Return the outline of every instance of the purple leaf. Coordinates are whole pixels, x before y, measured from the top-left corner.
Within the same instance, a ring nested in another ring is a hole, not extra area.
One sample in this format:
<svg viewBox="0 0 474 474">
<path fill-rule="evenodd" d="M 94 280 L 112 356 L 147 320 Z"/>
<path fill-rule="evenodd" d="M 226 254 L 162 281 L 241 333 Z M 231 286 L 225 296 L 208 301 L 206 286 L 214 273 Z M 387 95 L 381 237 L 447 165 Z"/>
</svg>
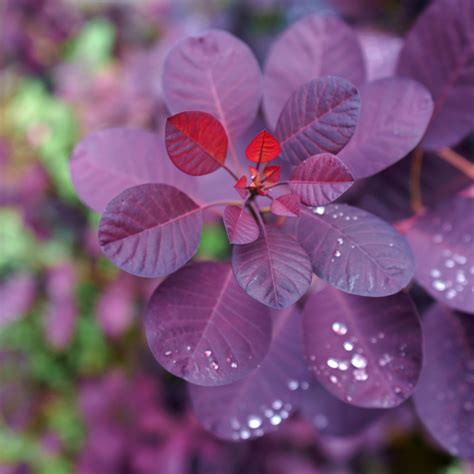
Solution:
<svg viewBox="0 0 474 474">
<path fill-rule="evenodd" d="M 75 269 L 72 263 L 64 263 L 49 270 L 47 278 L 47 283 L 46 287 L 48 303 L 44 317 L 44 333 L 45 337 L 51 345 L 57 349 L 63 349 L 68 346 L 73 336 L 77 317 L 79 313 L 75 299 L 75 290 L 77 282 L 77 277 L 75 273 Z"/>
<path fill-rule="evenodd" d="M 181 171 L 193 176 L 202 176 L 213 172 L 223 166 L 227 155 L 228 138 L 222 124 L 211 115 L 203 112 L 190 111 L 177 114 L 168 118 L 166 124 L 165 133 L 166 149 L 171 160 Z"/>
<path fill-rule="evenodd" d="M 288 193 L 277 197 L 272 201 L 271 206 L 271 212 L 276 215 L 280 216 L 293 217 L 297 217 L 300 213 L 300 200 L 297 195 L 292 193 Z"/>
<path fill-rule="evenodd" d="M 473 433 L 474 415 L 474 320 L 472 316 L 452 312 L 440 305 L 434 305 L 428 312 L 423 322 L 424 346 L 424 363 L 419 383 L 414 398 L 416 411 L 429 432 L 437 442 L 454 456 L 463 458 L 474 459 L 474 438 Z"/>
<path fill-rule="evenodd" d="M 308 382 L 300 378 L 307 374 L 302 352 L 301 316 L 293 308 L 278 313 L 274 321 L 273 338 L 269 351 L 262 364 L 244 379 L 229 385 L 217 387 L 202 387 L 190 385 L 189 389 L 195 415 L 204 427 L 220 438 L 231 440 L 243 440 L 255 438 L 275 430 L 292 414 L 299 399 L 299 391 L 304 388 L 308 389 Z"/>
<path fill-rule="evenodd" d="M 269 125 L 274 128 L 287 101 L 294 92 L 305 83 L 319 77 L 329 75 L 341 76 L 358 86 L 363 83 L 365 76 L 363 55 L 356 36 L 352 29 L 336 17 L 308 16 L 290 27 L 276 40 L 270 52 L 265 66 L 264 77 L 264 93 L 263 104 L 266 118 Z"/>
<path fill-rule="evenodd" d="M 328 391 L 342 400 L 356 406 L 368 408 L 391 408 L 399 405 L 411 395 L 420 374 L 422 357 L 422 345 L 421 326 L 414 305 L 409 297 L 403 293 L 381 298 L 370 298 L 346 294 L 329 286 L 322 291 L 311 295 L 306 304 L 303 315 L 303 329 L 306 355 L 318 380 Z"/>
<path fill-rule="evenodd" d="M 361 46 L 365 62 L 367 74 L 367 81 L 373 81 L 385 77 L 390 77 L 395 75 L 399 54 L 403 46 L 403 39 L 397 36 L 382 30 L 373 29 L 369 27 L 357 30 L 356 33 Z"/>
<path fill-rule="evenodd" d="M 408 35 L 399 59 L 398 70 L 399 75 L 411 77 L 427 87 L 434 99 L 434 112 L 432 120 L 422 144 L 425 148 L 436 149 L 454 145 L 474 129 L 474 47 L 474 36 L 471 31 L 474 20 L 474 6 L 471 0 L 436 0 L 423 12 Z"/>
<path fill-rule="evenodd" d="M 347 190 L 353 183 L 353 178 L 349 170 L 346 166 L 338 157 L 328 153 L 323 153 L 306 159 L 293 170 L 289 183 L 291 190 L 299 196 L 302 203 L 312 206 L 325 205 L 335 200 Z"/>
<path fill-rule="evenodd" d="M 246 211 L 244 207 L 237 206 L 231 205 L 233 206 L 227 206 L 224 211 L 223 221 L 226 229 L 230 244 L 246 244 L 255 241 L 259 235 L 259 228 L 253 217 Z"/>
<path fill-rule="evenodd" d="M 312 212 L 308 210 L 301 214 L 297 227 L 297 238 L 310 257 L 315 273 L 333 286 L 343 291 L 357 295 L 375 297 L 391 295 L 398 292 L 408 284 L 414 274 L 414 261 L 409 247 L 404 238 L 385 222 L 361 209 L 342 204 L 314 208 Z"/>
<path fill-rule="evenodd" d="M 184 268 L 170 277 L 156 289 L 146 309 L 145 329 L 149 346 L 155 357 L 162 366 L 172 373 L 192 383 L 210 386 L 228 384 L 244 377 L 262 361 L 268 350 L 271 339 L 271 317 L 268 309 L 247 296 L 235 282 L 230 264 L 202 262 Z"/>
<path fill-rule="evenodd" d="M 209 113 L 219 120 L 232 138 L 235 138 L 247 129 L 255 119 L 262 95 L 261 76 L 259 66 L 251 50 L 240 40 L 227 32 L 218 30 L 210 30 L 197 36 L 187 38 L 178 43 L 169 53 L 165 61 L 163 73 L 163 86 L 166 103 L 173 114 L 187 110 L 198 110 Z"/>
<path fill-rule="evenodd" d="M 359 115 L 360 102 L 358 90 L 351 84 L 342 78 L 329 76 L 308 82 L 294 92 L 284 107 L 277 124 L 276 134 L 282 149 L 281 158 L 295 165 L 314 155 L 324 152 L 336 154 L 346 145 L 354 133 Z"/>
<path fill-rule="evenodd" d="M 339 156 L 351 170 L 355 178 L 361 178 L 373 175 L 397 162 L 412 150 L 419 142 L 423 136 L 431 118 L 433 110 L 433 103 L 429 92 L 420 84 L 412 80 L 404 78 L 385 78 L 366 84 L 360 88 L 360 94 L 362 107 L 355 134 L 348 144 L 341 152 Z"/>
<path fill-rule="evenodd" d="M 343 402 L 332 395 L 319 384 L 316 380 L 312 380 L 308 390 L 301 393 L 300 406 L 301 411 L 304 417 L 313 424 L 317 431 L 324 435 L 341 437 L 357 435 L 366 429 L 385 414 L 385 410 L 360 408 Z"/>
<path fill-rule="evenodd" d="M 27 273 L 19 273 L 12 276 L 0 284 L 0 329 L 16 321 L 25 315 L 30 308 L 36 296 L 36 284 L 33 276 Z"/>
<path fill-rule="evenodd" d="M 273 227 L 265 226 L 262 230 L 259 239 L 249 244 L 236 246 L 233 248 L 232 259 L 232 266 L 236 280 L 249 296 L 272 308 L 279 309 L 285 308 L 296 302 L 309 288 L 312 277 L 311 264 L 306 253 L 294 238 Z"/>
<path fill-rule="evenodd" d="M 105 334 L 110 337 L 117 337 L 123 334 L 130 326 L 135 315 L 134 300 L 134 290 L 132 277 L 122 272 L 117 279 L 108 285 L 98 299 L 96 309 L 96 314 L 100 325 Z"/>
<path fill-rule="evenodd" d="M 178 170 L 170 161 L 167 155 L 163 140 L 153 133 L 136 129 L 117 128 L 96 132 L 83 139 L 75 148 L 71 157 L 70 168 L 73 185 L 81 200 L 88 206 L 101 214 L 110 200 L 121 192 L 130 187 L 141 184 L 152 182 L 161 182 L 182 188 L 193 194 L 196 187 L 195 181 Z"/>
<path fill-rule="evenodd" d="M 416 278 L 420 285 L 437 300 L 457 310 L 474 313 L 474 237 L 473 233 L 474 225 L 474 199 L 458 196 L 446 201 L 417 219 L 407 235 L 408 240 L 414 253 L 416 262 Z"/>
<path fill-rule="evenodd" d="M 127 189 L 117 196 L 108 204 L 99 225 L 99 241 L 103 251 L 108 258 L 121 269 L 138 276 L 151 277 L 165 276 L 175 271 L 185 264 L 195 253 L 198 247 L 201 235 L 202 215 L 201 208 L 185 194 L 172 186 L 161 184 L 143 184 Z"/>
</svg>

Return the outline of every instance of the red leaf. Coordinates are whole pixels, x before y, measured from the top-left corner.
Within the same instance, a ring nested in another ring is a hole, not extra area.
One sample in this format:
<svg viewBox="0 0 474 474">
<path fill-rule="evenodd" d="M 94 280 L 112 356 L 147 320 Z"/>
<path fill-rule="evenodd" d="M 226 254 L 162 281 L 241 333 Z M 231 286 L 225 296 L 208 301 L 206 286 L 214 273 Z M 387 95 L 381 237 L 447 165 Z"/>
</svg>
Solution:
<svg viewBox="0 0 474 474">
<path fill-rule="evenodd" d="M 276 183 L 280 180 L 281 174 L 281 167 L 277 165 L 273 165 L 275 166 L 267 166 L 263 172 L 264 177 L 267 185 Z"/>
<path fill-rule="evenodd" d="M 249 160 L 256 163 L 263 163 L 271 161 L 277 157 L 281 150 L 279 143 L 274 136 L 265 130 L 263 130 L 253 139 L 246 149 L 246 155 Z"/>
<path fill-rule="evenodd" d="M 237 206 L 227 206 L 224 211 L 223 221 L 225 226 L 230 243 L 235 244 L 246 244 L 255 241 L 259 235 L 259 229 L 257 224 L 251 215 L 243 207 Z"/>
<path fill-rule="evenodd" d="M 276 215 L 280 216 L 293 217 L 297 217 L 300 212 L 300 202 L 298 196 L 292 193 L 289 193 L 278 197 L 273 200 L 271 206 L 271 212 Z"/>
<path fill-rule="evenodd" d="M 208 113 L 191 111 L 177 114 L 167 119 L 165 135 L 167 152 L 172 162 L 182 171 L 193 176 L 200 176 L 208 174 L 218 169 L 224 164 L 227 152 L 228 140 L 226 133 L 220 122 Z"/>
<path fill-rule="evenodd" d="M 247 196 L 247 189 L 246 191 L 247 184 L 247 180 L 246 176 L 242 176 L 234 185 L 234 187 L 241 197 L 244 198 Z"/>
</svg>

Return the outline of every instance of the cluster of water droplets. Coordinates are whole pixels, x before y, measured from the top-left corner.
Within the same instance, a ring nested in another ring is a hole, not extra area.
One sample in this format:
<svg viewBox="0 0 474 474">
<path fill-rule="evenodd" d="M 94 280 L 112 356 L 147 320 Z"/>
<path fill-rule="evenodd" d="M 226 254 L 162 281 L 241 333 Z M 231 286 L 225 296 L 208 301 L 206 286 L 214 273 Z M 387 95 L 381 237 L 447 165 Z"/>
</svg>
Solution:
<svg viewBox="0 0 474 474">
<path fill-rule="evenodd" d="M 245 440 L 256 437 L 261 437 L 265 432 L 265 425 L 269 425 L 275 427 L 279 425 L 290 416 L 293 407 L 291 403 L 276 399 L 268 405 L 261 405 L 259 409 L 253 414 L 248 415 L 245 419 L 239 421 L 236 417 L 232 417 L 229 421 L 232 432 L 232 439 L 237 440 Z"/>
<path fill-rule="evenodd" d="M 341 387 L 344 382 L 351 380 L 357 383 L 365 383 L 369 378 L 369 359 L 365 354 L 363 349 L 359 347 L 357 337 L 349 335 L 349 330 L 346 324 L 342 322 L 334 321 L 331 326 L 333 333 L 340 337 L 343 351 L 346 355 L 342 357 L 328 357 L 322 365 L 313 367 L 319 372 L 325 373 L 329 367 L 329 379 L 331 383 Z M 393 356 L 387 352 L 383 352 L 376 362 L 380 368 L 385 368 L 394 362 Z M 385 338 L 384 332 L 380 332 L 369 339 L 371 344 L 377 344 Z M 406 357 L 406 344 L 401 344 L 399 348 L 401 358 Z M 402 390 L 399 386 L 395 386 L 394 391 L 397 395 L 401 394 Z M 312 354 L 309 358 L 311 362 L 316 362 L 316 357 Z M 352 397 L 349 395 L 345 398 L 348 402 L 352 401 Z M 391 400 L 387 400 L 388 405 Z"/>
<path fill-rule="evenodd" d="M 474 277 L 474 267 L 467 256 L 460 252 L 453 251 L 448 248 L 442 248 L 439 254 L 436 265 L 428 272 L 431 279 L 431 287 L 438 292 L 442 293 L 446 299 L 451 300 L 466 291 L 474 292 L 474 285 L 469 289 L 469 281 Z M 432 240 L 436 247 L 447 247 L 447 243 L 454 245 L 457 244 L 470 244 L 473 239 L 471 233 L 465 233 L 461 238 L 462 242 L 459 242 L 459 238 L 455 235 L 451 235 L 453 228 L 452 224 L 448 222 L 444 222 L 442 226 L 438 218 L 434 223 L 438 225 L 439 231 L 433 235 Z"/>
<path fill-rule="evenodd" d="M 206 349 L 203 353 L 208 363 L 208 369 L 215 372 L 220 370 L 220 366 L 213 354 L 212 350 Z M 225 359 L 231 369 L 237 369 L 238 365 L 233 358 L 229 356 Z M 163 354 L 167 357 L 172 357 L 174 351 L 170 350 L 166 350 Z M 187 353 L 191 354 L 192 348 L 189 344 L 185 348 Z M 176 356 L 183 356 L 182 351 L 176 350 Z M 176 358 L 172 358 L 172 364 L 176 365 L 178 362 Z"/>
</svg>

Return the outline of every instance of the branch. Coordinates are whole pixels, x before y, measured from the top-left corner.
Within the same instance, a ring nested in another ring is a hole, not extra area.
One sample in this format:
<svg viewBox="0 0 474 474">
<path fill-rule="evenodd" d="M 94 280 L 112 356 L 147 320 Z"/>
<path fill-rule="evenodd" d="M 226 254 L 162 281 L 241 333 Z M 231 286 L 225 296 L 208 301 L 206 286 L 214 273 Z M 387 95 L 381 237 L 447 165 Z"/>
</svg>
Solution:
<svg viewBox="0 0 474 474">
<path fill-rule="evenodd" d="M 452 150 L 448 148 L 443 148 L 436 152 L 439 157 L 453 166 L 463 173 L 471 179 L 474 180 L 474 164 L 470 163 L 466 158 Z"/>
</svg>

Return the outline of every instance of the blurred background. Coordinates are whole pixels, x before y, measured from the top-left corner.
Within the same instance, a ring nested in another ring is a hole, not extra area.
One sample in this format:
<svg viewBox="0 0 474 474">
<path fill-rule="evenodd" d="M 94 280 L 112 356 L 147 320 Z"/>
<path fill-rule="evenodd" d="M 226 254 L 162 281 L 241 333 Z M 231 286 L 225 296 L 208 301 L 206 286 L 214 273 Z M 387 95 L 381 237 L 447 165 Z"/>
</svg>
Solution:
<svg viewBox="0 0 474 474">
<path fill-rule="evenodd" d="M 132 277 L 117 270 L 102 257 L 96 237 L 97 215 L 80 204 L 71 186 L 67 163 L 74 144 L 91 131 L 116 126 L 139 126 L 159 131 L 167 116 L 161 93 L 160 69 L 167 50 L 178 38 L 211 26 L 227 29 L 250 44 L 261 62 L 274 36 L 291 22 L 311 12 L 336 12 L 357 28 L 371 63 L 383 68 L 386 56 L 397 55 L 402 37 L 426 2 L 422 0 L 27 0 L 0 0 L 0 474 L 41 473 L 124 474 L 128 473 L 165 474 L 296 474 L 341 473 L 459 474 L 468 472 L 468 466 L 440 452 L 421 432 L 409 405 L 396 410 L 392 417 L 355 438 L 331 439 L 318 437 L 313 428 L 295 417 L 280 431 L 256 441 L 238 444 L 220 442 L 200 428 L 189 411 L 184 384 L 158 367 L 146 347 L 141 327 L 142 307 L 157 282 Z M 208 224 L 198 258 L 224 258 L 228 253 L 227 243 L 221 226 Z"/>
</svg>

